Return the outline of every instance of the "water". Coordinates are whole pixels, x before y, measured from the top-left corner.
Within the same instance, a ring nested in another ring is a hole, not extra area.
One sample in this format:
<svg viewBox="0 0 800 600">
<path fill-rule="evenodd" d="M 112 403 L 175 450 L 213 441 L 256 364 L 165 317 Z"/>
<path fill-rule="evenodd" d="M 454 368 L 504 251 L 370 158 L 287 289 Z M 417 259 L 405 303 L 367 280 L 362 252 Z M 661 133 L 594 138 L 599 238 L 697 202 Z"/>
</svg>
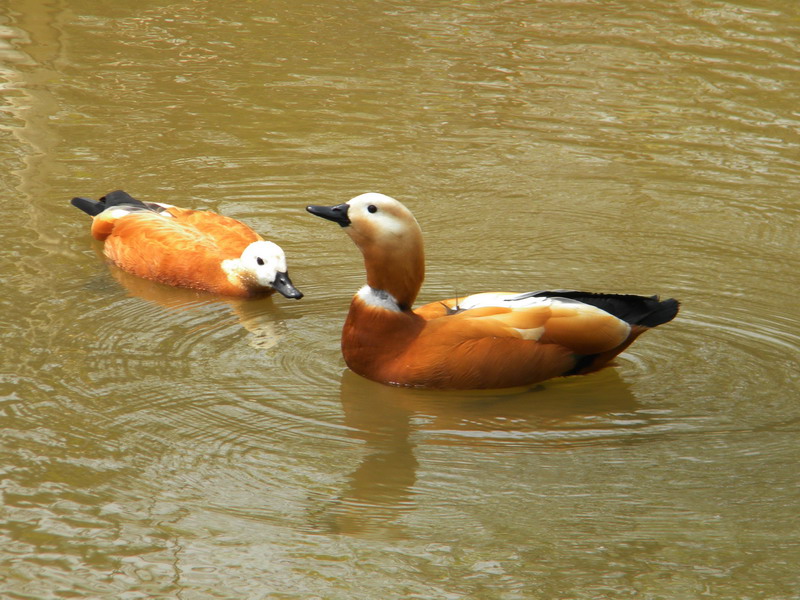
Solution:
<svg viewBox="0 0 800 600">
<path fill-rule="evenodd" d="M 5 0 L 0 9 L 2 311 L 0 589 L 4 598 L 365 598 L 671 598 L 800 598 L 798 347 L 800 343 L 798 288 L 799 11 L 794 2 L 467 2 L 233 3 L 155 0 L 128 4 L 81 0 Z M 351 295 L 363 282 L 361 257 L 340 229 L 305 214 L 304 205 L 340 203 L 366 190 L 392 194 L 413 209 L 425 232 L 428 267 L 420 302 L 479 291 L 566 288 L 675 296 L 684 302 L 679 319 L 640 338 L 611 369 L 588 377 L 551 381 L 522 394 L 455 394 L 393 389 L 363 380 L 345 370 L 337 341 Z M 88 232 L 88 219 L 67 203 L 73 195 L 97 196 L 120 187 L 145 200 L 212 209 L 243 220 L 286 249 L 292 278 L 306 298 L 241 301 L 168 288 L 131 277 L 105 264 Z"/>
</svg>

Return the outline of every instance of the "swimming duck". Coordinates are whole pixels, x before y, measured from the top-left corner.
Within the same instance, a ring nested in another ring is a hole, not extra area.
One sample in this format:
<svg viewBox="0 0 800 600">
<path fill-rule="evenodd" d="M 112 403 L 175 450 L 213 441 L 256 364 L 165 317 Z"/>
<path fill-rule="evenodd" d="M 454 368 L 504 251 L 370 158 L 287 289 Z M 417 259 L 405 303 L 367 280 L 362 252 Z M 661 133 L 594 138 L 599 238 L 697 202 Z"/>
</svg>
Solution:
<svg viewBox="0 0 800 600">
<path fill-rule="evenodd" d="M 279 246 L 262 238 L 250 228 L 237 220 L 208 211 L 185 209 L 167 204 L 140 201 L 117 189 L 96 201 L 79 197 L 73 198 L 71 203 L 93 217 L 91 232 L 94 238 L 104 242 L 104 254 L 118 267 L 137 276 L 170 285 L 196 289 L 224 295 L 250 297 L 271 295 L 275 290 L 288 298 L 300 299 L 303 295 L 292 283 L 288 275 L 284 252 Z"/>
<path fill-rule="evenodd" d="M 490 389 L 528 386 L 554 377 L 590 373 L 601 369 L 646 330 L 674 319 L 680 306 L 676 299 L 560 290 L 522 293 L 490 292 L 434 302 L 411 309 L 424 279 L 424 253 L 421 229 L 410 211 L 397 200 L 379 193 L 365 193 L 336 206 L 307 206 L 308 212 L 339 224 L 349 234 L 364 256 L 368 283 L 355 294 L 342 331 L 342 353 L 349 368 L 361 376 L 387 384 L 442 389 Z"/>
</svg>

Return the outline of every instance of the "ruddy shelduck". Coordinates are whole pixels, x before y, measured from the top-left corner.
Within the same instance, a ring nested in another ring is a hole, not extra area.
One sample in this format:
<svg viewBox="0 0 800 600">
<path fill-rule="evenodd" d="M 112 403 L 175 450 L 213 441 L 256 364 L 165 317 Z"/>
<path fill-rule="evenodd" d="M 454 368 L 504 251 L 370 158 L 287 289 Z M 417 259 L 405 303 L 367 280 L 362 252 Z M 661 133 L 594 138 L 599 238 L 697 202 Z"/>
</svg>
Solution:
<svg viewBox="0 0 800 600">
<path fill-rule="evenodd" d="M 433 302 L 411 310 L 424 278 L 423 237 L 418 223 L 405 205 L 383 194 L 365 193 L 337 206 L 307 206 L 308 212 L 340 224 L 363 253 L 368 283 L 355 294 L 342 333 L 342 350 L 347 366 L 361 376 L 387 384 L 442 389 L 490 389 L 528 386 L 554 377 L 590 373 L 601 369 L 646 330 L 674 319 L 680 304 L 675 298 L 661 301 L 656 297 L 557 290 L 522 293 L 490 292 Z"/>
<path fill-rule="evenodd" d="M 94 238 L 104 242 L 103 251 L 110 261 L 123 270 L 143 278 L 174 286 L 197 289 L 223 295 L 246 297 L 267 296 L 276 291 L 288 298 L 300 299 L 303 295 L 292 283 L 288 275 L 284 251 L 273 242 L 266 241 L 248 226 L 234 219 L 209 211 L 185 209 L 167 204 L 140 201 L 117 189 L 96 201 L 78 197 L 72 199 L 71 203 L 93 217 L 91 232 Z"/>
</svg>

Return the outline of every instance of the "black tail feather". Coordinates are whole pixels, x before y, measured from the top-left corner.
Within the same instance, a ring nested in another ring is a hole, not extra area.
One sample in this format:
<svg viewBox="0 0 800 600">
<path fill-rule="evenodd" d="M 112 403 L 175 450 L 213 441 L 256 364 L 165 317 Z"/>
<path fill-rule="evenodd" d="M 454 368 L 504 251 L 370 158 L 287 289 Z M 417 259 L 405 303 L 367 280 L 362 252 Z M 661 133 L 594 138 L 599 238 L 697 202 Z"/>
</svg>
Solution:
<svg viewBox="0 0 800 600">
<path fill-rule="evenodd" d="M 104 210 L 105 210 L 105 206 L 100 202 L 81 197 L 75 197 L 71 200 L 71 204 L 91 216 L 95 216 Z"/>
<path fill-rule="evenodd" d="M 71 200 L 71 204 L 92 216 L 96 216 L 108 208 L 121 205 L 131 206 L 135 206 L 143 208 L 149 208 L 146 204 L 134 198 L 127 193 L 121 190 L 116 190 L 105 195 L 97 201 L 80 197 L 76 197 Z"/>
<path fill-rule="evenodd" d="M 654 295 L 650 297 L 634 295 L 594 293 L 564 290 L 534 292 L 532 296 L 565 298 L 574 300 L 597 307 L 632 325 L 639 325 L 647 327 L 655 327 L 670 321 L 677 315 L 680 304 L 678 300 L 671 298 L 662 301 L 659 297 Z"/>
</svg>

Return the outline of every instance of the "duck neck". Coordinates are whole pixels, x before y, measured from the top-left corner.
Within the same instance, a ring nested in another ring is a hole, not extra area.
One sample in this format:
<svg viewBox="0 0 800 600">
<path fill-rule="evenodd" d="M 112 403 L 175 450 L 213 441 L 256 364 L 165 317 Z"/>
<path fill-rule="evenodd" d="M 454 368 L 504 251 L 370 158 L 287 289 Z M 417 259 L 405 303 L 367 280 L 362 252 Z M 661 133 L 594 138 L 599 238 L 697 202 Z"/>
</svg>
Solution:
<svg viewBox="0 0 800 600">
<path fill-rule="evenodd" d="M 388 294 L 396 303 L 400 310 L 405 311 L 410 310 L 418 294 L 424 279 L 424 253 L 421 235 L 415 235 L 404 239 L 402 244 L 386 244 L 363 249 L 368 285 L 370 289 Z"/>
</svg>

